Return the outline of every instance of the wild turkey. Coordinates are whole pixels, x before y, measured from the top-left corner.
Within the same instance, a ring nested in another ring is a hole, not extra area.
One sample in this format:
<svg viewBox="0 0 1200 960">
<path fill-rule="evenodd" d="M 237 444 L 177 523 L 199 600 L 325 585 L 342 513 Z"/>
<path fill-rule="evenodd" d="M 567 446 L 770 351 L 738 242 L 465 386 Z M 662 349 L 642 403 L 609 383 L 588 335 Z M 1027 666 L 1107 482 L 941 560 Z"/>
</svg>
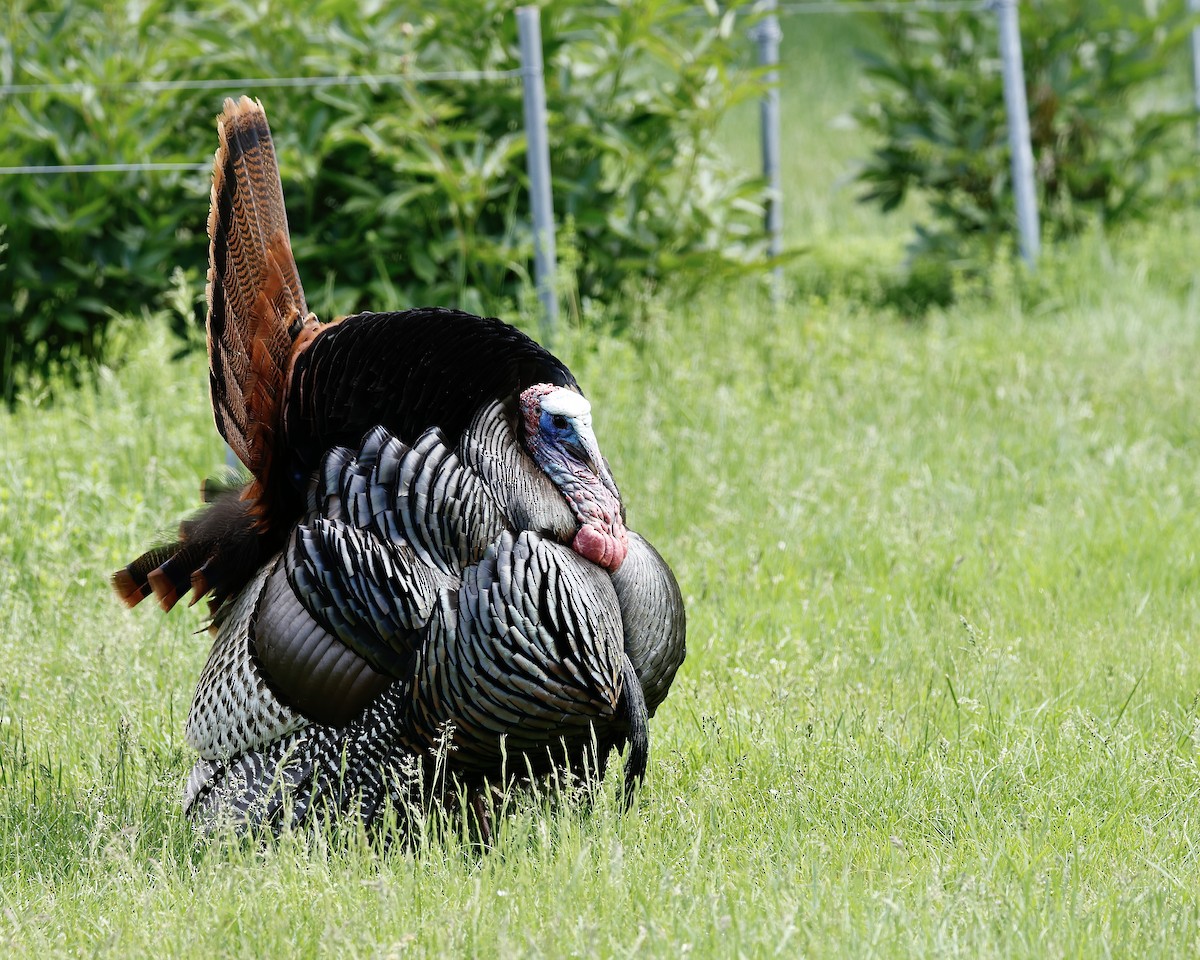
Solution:
<svg viewBox="0 0 1200 960">
<path fill-rule="evenodd" d="M 542 347 L 503 322 L 439 308 L 354 316 L 323 326 L 308 312 L 291 249 L 274 151 L 262 104 L 244 98 L 224 103 L 212 193 L 208 328 L 211 394 L 217 427 L 253 476 L 243 488 L 208 491 L 206 509 L 182 524 L 178 542 L 149 551 L 113 577 L 115 590 L 130 607 L 153 592 L 167 611 L 186 593 L 211 596 L 215 640 L 187 719 L 186 738 L 200 755 L 185 788 L 185 809 L 207 823 L 227 817 L 243 824 L 302 822 L 315 810 L 354 811 L 370 822 L 385 805 L 464 790 L 477 800 L 485 789 L 530 776 L 602 775 L 611 750 L 628 744 L 626 797 L 644 774 L 648 752 L 647 719 L 664 699 L 685 653 L 685 615 L 676 580 L 653 546 L 625 527 L 625 509 L 591 427 L 590 407 L 567 368 Z"/>
</svg>

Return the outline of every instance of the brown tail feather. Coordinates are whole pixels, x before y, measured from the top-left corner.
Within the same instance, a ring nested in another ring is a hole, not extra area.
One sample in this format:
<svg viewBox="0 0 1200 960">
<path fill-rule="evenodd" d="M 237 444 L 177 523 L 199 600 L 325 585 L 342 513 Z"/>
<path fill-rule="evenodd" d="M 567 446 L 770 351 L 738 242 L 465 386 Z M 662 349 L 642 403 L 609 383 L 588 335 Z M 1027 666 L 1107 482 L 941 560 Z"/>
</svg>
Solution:
<svg viewBox="0 0 1200 960">
<path fill-rule="evenodd" d="M 150 573 L 172 558 L 179 548 L 177 544 L 152 549 L 112 576 L 112 584 L 120 599 L 129 607 L 135 606 L 153 591 L 148 578 Z"/>
<path fill-rule="evenodd" d="M 215 495 L 207 507 L 182 523 L 177 542 L 150 550 L 112 577 L 113 587 L 123 602 L 131 608 L 153 593 L 164 610 L 170 610 L 190 589 L 193 593 L 192 603 L 210 591 L 217 606 L 248 581 L 276 546 L 258 530 L 253 511 L 255 503 L 241 489 L 224 491 Z"/>
<path fill-rule="evenodd" d="M 217 427 L 232 449 L 253 474 L 253 482 L 233 490 L 216 486 L 203 494 L 210 507 L 183 524 L 178 542 L 150 550 L 112 577 L 115 591 L 131 607 L 153 593 L 167 611 L 191 590 L 194 600 L 210 591 L 217 606 L 239 589 L 282 541 L 271 525 L 272 499 L 268 492 L 279 488 L 278 478 L 271 476 L 272 457 L 289 370 L 299 352 L 309 344 L 321 326 L 308 311 L 291 248 L 280 179 L 269 127 L 261 104 L 244 97 L 237 101 L 227 100 L 218 122 L 219 146 L 215 156 L 209 223 L 210 251 L 207 292 L 211 398 Z"/>
<path fill-rule="evenodd" d="M 291 248 L 280 179 L 269 127 L 261 104 L 243 96 L 239 101 L 227 100 L 218 122 L 219 146 L 215 158 L 209 223 L 210 259 L 208 278 L 208 336 L 211 395 L 217 427 L 232 449 L 259 480 L 266 480 L 290 358 L 298 337 L 306 343 L 319 324 L 308 312 Z"/>
</svg>

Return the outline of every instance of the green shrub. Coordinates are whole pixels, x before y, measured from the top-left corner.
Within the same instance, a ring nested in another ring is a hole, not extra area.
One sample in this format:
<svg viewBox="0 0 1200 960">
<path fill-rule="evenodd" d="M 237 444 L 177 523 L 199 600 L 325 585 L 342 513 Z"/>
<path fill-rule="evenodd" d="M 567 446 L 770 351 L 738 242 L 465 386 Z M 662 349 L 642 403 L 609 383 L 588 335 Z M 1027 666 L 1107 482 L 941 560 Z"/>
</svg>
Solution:
<svg viewBox="0 0 1200 960">
<path fill-rule="evenodd" d="M 0 176 L 0 219 L 6 230 L 0 285 L 0 386 L 11 396 L 16 370 L 35 364 L 40 368 L 69 353 L 94 354 L 111 308 L 135 311 L 160 296 L 176 263 L 191 264 L 195 276 L 202 262 L 203 219 L 185 215 L 198 208 L 205 175 L 168 172 L 144 176 L 134 173 L 18 175 Z M 4 96 L 0 125 L 0 165 L 30 165 L 159 160 L 201 160 L 179 147 L 188 140 L 187 115 L 166 95 L 109 96 L 96 87 L 79 96 L 47 92 Z M 140 20 L 126 21 L 124 9 L 98 4 L 86 10 L 70 6 L 53 13 L 31 3 L 8 18 L 5 44 L 0 50 L 0 78 L 6 83 L 48 83 L 84 79 L 99 84 L 162 77 L 168 44 L 150 9 Z"/>
<path fill-rule="evenodd" d="M 276 138 L 296 255 L 311 306 L 322 316 L 435 302 L 480 311 L 502 311 L 527 283 L 532 244 L 528 215 L 520 81 L 387 83 L 296 89 L 263 88 L 232 82 L 226 90 L 153 93 L 104 85 L 139 80 L 374 75 L 453 70 L 511 70 L 519 66 L 514 10 L 520 0 L 444 0 L 435 8 L 330 0 L 312 5 L 290 0 L 122 5 L 89 0 L 53 12 L 32 0 L 17 0 L 0 53 L 0 80 L 11 83 L 81 82 L 88 90 L 6 96 L 0 116 L 0 165 L 150 161 L 205 162 L 216 145 L 213 118 L 224 96 L 250 93 L 264 100 Z M 756 269 L 762 257 L 760 184 L 726 166 L 712 143 L 718 120 L 730 106 L 761 92 L 755 74 L 737 67 L 744 20 L 710 6 L 685 8 L 667 0 L 598 4 L 581 0 L 545 0 L 542 13 L 556 213 L 564 229 L 579 298 L 611 302 L 633 279 L 694 285 L 717 275 Z M 180 303 L 178 266 L 199 310 L 206 246 L 207 172 L 0 176 L 0 221 L 8 227 L 6 262 L 0 259 L 0 383 L 11 396 L 17 371 L 71 351 L 85 355 L 96 350 L 110 314 Z"/>
<path fill-rule="evenodd" d="M 1180 73 L 1177 54 L 1187 41 L 1190 24 L 1182 0 L 1143 5 L 1113 0 L 1036 0 L 1020 4 L 1020 21 L 1040 214 L 1044 231 L 1052 238 L 1073 234 L 1096 219 L 1106 224 L 1142 216 L 1193 182 L 1197 168 L 1190 136 L 1193 111 L 1163 106 L 1164 77 Z M 945 262 L 989 253 L 1014 235 L 1015 224 L 1001 67 L 994 14 L 912 14 L 882 18 L 882 51 L 865 56 L 870 84 L 870 103 L 858 111 L 858 119 L 883 141 L 858 175 L 867 189 L 861 198 L 894 210 L 912 192 L 928 204 L 928 218 L 919 226 L 913 252 Z"/>
</svg>

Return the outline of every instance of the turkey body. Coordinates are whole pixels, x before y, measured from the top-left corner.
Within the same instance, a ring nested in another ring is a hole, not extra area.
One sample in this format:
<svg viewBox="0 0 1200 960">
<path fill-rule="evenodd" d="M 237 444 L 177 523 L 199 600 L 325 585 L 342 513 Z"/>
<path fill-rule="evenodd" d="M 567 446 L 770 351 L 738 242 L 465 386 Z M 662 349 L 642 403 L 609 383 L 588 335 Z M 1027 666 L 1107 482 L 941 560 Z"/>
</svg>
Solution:
<svg viewBox="0 0 1200 960">
<path fill-rule="evenodd" d="M 184 788 L 184 808 L 201 822 L 275 827 L 304 822 L 319 811 L 376 819 L 381 811 L 465 794 L 472 799 L 525 780 L 602 777 L 613 749 L 626 749 L 626 798 L 647 767 L 650 718 L 663 701 L 686 652 L 683 597 L 669 567 L 650 544 L 625 526 L 625 507 L 591 428 L 591 408 L 566 366 L 525 335 L 498 320 L 438 308 L 360 315 L 322 326 L 307 312 L 290 251 L 274 154 L 261 104 L 226 102 L 214 175 L 208 327 L 213 408 L 219 430 L 253 474 L 246 487 L 215 493 L 206 511 L 182 524 L 179 542 L 150 551 L 113 577 L 117 592 L 131 605 L 153 592 L 167 610 L 187 591 L 212 597 L 214 643 L 196 690 L 184 733 L 199 756 Z"/>
<path fill-rule="evenodd" d="M 474 432 L 467 432 L 456 456 L 439 430 L 430 430 L 410 448 L 381 427 L 372 430 L 357 452 L 337 447 L 326 455 L 309 493 L 308 512 L 283 549 L 217 617 L 216 640 L 189 715 L 186 737 L 200 755 L 186 789 L 185 806 L 209 821 L 228 814 L 249 823 L 303 820 L 314 802 L 372 818 L 387 804 L 402 811 L 436 785 L 439 767 L 471 791 L 547 774 L 602 775 L 611 748 L 630 741 L 632 765 L 643 764 L 647 745 L 643 711 L 653 712 L 677 667 L 679 652 L 642 627 L 627 631 L 621 609 L 642 608 L 654 589 L 668 587 L 678 622 L 666 627 L 671 636 L 682 633 L 682 604 L 668 570 L 651 546 L 634 534 L 626 574 L 617 579 L 563 545 L 529 530 L 517 531 L 472 464 L 482 455 Z M 488 411 L 493 421 L 504 422 L 498 405 Z M 642 676 L 656 699 L 645 703 Z"/>
</svg>

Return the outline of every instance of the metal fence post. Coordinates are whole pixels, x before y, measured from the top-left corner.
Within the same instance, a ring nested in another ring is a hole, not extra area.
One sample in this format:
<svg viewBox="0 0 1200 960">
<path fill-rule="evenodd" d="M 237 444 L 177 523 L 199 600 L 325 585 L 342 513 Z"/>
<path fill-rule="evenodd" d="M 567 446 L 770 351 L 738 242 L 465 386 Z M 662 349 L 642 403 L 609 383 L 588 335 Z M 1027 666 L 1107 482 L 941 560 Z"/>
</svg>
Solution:
<svg viewBox="0 0 1200 960">
<path fill-rule="evenodd" d="M 1192 64 L 1193 78 L 1193 102 L 1195 111 L 1200 115 L 1200 26 L 1194 26 L 1191 31 Z M 1195 14 L 1200 13 L 1200 0 L 1189 0 L 1188 7 L 1190 13 Z M 1197 119 L 1197 138 L 1200 142 L 1200 119 Z"/>
<path fill-rule="evenodd" d="M 993 0 L 999 23 L 999 36 L 1014 189 L 1021 255 L 1030 267 L 1035 265 L 1040 249 L 1040 235 L 1027 102 L 1017 7 L 1018 0 Z"/>
<path fill-rule="evenodd" d="M 776 13 L 778 0 L 762 0 L 759 9 L 766 12 L 764 18 L 754 27 L 753 38 L 758 44 L 758 65 L 767 69 L 763 76 L 767 87 L 760 104 L 761 147 L 763 174 L 767 187 L 765 218 L 769 257 L 776 258 L 782 253 L 782 192 L 780 166 L 780 125 L 779 52 L 782 33 Z M 782 299 L 782 269 L 777 266 L 772 269 L 771 298 L 775 304 Z"/>
<path fill-rule="evenodd" d="M 558 305 L 555 287 L 556 258 L 542 45 L 538 7 L 516 8 L 520 48 L 524 101 L 524 119 L 527 138 L 527 169 L 529 178 L 534 236 L 534 261 L 536 286 L 542 309 L 542 337 L 548 343 L 552 340 L 558 315 Z"/>
</svg>

